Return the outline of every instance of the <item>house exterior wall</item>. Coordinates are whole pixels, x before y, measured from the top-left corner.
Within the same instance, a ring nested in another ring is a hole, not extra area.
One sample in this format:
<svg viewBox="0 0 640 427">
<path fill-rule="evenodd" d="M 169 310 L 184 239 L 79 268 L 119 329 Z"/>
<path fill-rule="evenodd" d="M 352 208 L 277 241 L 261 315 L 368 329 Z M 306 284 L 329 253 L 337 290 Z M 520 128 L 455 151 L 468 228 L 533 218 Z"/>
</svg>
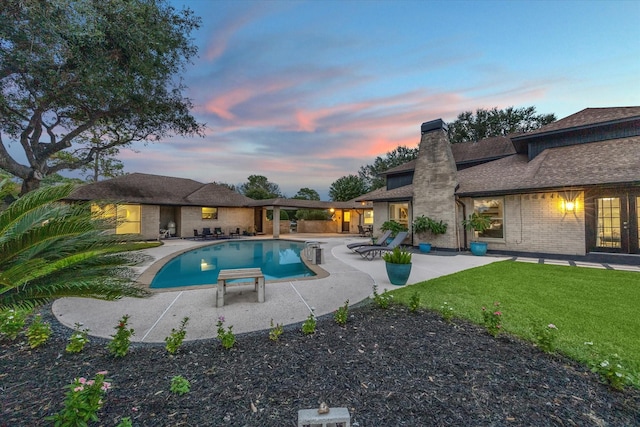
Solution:
<svg viewBox="0 0 640 427">
<path fill-rule="evenodd" d="M 437 222 L 442 220 L 449 225 L 446 234 L 435 236 L 429 235 L 427 240 L 437 247 L 455 250 L 458 246 L 455 233 L 456 213 L 455 199 L 454 195 L 457 184 L 455 162 L 445 128 L 422 133 L 414 175 L 413 214 L 411 219 L 424 215 Z M 413 242 L 418 243 L 428 236 L 414 236 Z"/>
<path fill-rule="evenodd" d="M 254 210 L 251 208 L 226 208 L 224 207 L 218 208 L 218 219 L 202 219 L 202 207 L 196 207 L 188 206 L 181 208 L 180 212 L 179 229 L 179 237 L 193 237 L 193 229 L 198 230 L 200 233 L 204 227 L 208 227 L 213 231 L 217 226 L 226 234 L 239 228 L 241 233 L 251 227 L 253 228 L 254 216 Z"/>
<path fill-rule="evenodd" d="M 389 207 L 389 203 L 383 202 L 377 202 L 373 204 L 374 215 L 373 234 L 374 237 L 379 237 L 382 233 L 381 228 L 383 223 L 388 220 L 389 214 L 388 215 Z"/>
<path fill-rule="evenodd" d="M 160 222 L 160 206 L 156 205 L 141 205 L 141 222 L 140 227 L 142 240 L 155 240 L 159 238 Z"/>
<path fill-rule="evenodd" d="M 479 239 L 489 243 L 488 249 L 493 250 L 570 255 L 582 256 L 586 254 L 585 233 L 584 193 L 580 192 L 578 198 L 575 212 L 565 213 L 562 208 L 562 198 L 560 193 L 556 192 L 530 193 L 504 196 L 504 239 Z M 464 198 L 467 214 L 473 213 L 473 198 Z M 467 242 L 473 241 L 473 233 L 460 229 L 467 234 Z"/>
<path fill-rule="evenodd" d="M 273 225 L 274 225 L 272 220 L 265 220 L 263 223 L 263 228 L 262 232 L 265 234 L 273 234 Z M 290 220 L 280 220 L 280 234 L 286 234 L 290 233 Z"/>
<path fill-rule="evenodd" d="M 317 220 L 297 220 L 297 233 L 336 233 L 340 232 L 340 225 L 337 221 Z"/>
</svg>

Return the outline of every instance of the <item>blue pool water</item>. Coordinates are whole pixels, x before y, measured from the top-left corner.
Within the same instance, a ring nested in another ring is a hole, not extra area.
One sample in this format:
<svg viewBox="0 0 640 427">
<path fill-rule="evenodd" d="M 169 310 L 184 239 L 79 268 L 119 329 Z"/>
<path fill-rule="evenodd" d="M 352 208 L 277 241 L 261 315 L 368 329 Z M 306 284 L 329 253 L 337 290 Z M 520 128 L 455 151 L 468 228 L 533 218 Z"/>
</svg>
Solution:
<svg viewBox="0 0 640 427">
<path fill-rule="evenodd" d="M 260 267 L 267 281 L 314 276 L 315 274 L 301 261 L 300 254 L 304 247 L 305 243 L 283 240 L 254 240 L 250 241 L 232 241 L 203 247 L 181 254 L 164 265 L 154 278 L 150 286 L 152 288 L 171 288 L 198 285 L 212 285 L 217 283 L 218 272 L 222 269 L 253 268 Z"/>
</svg>

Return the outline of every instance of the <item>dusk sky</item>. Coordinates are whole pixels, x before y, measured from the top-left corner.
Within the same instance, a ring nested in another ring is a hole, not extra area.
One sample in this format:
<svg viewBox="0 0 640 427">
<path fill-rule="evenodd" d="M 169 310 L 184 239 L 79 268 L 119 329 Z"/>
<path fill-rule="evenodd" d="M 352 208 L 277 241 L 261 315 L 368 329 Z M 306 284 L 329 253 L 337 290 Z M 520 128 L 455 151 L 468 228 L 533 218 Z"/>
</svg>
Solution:
<svg viewBox="0 0 640 427">
<path fill-rule="evenodd" d="M 250 174 L 264 175 L 290 198 L 302 187 L 314 188 L 326 200 L 331 183 L 401 145 L 416 147 L 420 137 L 420 123 L 435 119 L 454 120 L 460 112 L 479 108 L 536 106 L 538 113 L 554 113 L 560 119 L 585 108 L 640 105 L 640 1 L 242 1 L 172 0 L 174 7 L 189 6 L 202 20 L 202 26 L 194 35 L 200 57 L 185 71 L 184 80 L 195 105 L 194 115 L 207 125 L 206 138 L 175 138 L 138 147 L 138 152 L 124 150 L 120 156 L 127 172 L 140 172 L 235 184 L 245 183 Z"/>
</svg>

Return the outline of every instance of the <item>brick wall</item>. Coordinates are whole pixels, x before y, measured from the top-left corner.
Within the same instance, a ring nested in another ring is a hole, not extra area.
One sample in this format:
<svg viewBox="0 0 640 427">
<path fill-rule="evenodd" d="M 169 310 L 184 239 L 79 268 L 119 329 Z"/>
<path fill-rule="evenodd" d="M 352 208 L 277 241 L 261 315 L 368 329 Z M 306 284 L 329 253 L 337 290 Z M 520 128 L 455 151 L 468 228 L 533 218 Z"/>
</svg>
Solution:
<svg viewBox="0 0 640 427">
<path fill-rule="evenodd" d="M 158 239 L 160 226 L 160 207 L 157 205 L 141 205 L 141 222 L 140 226 L 142 239 L 147 240 L 153 240 Z"/>
<path fill-rule="evenodd" d="M 504 239 L 500 240 L 486 239 L 489 244 L 489 250 L 498 250 L 573 255 L 585 255 L 585 230 L 584 193 L 581 192 L 576 200 L 577 204 L 575 212 L 562 212 L 562 199 L 557 191 L 548 193 L 533 193 L 504 196 Z M 467 214 L 473 213 L 473 199 L 463 199 L 467 208 Z M 467 232 L 467 241 L 470 242 L 473 237 L 472 232 Z"/>
<path fill-rule="evenodd" d="M 212 220 L 202 219 L 202 211 L 201 207 L 181 207 L 178 235 L 181 237 L 192 237 L 194 228 L 200 233 L 204 227 L 208 227 L 212 231 L 217 227 L 221 228 L 226 235 L 232 230 L 239 228 L 241 233 L 251 227 L 253 228 L 254 220 L 254 210 L 245 208 L 218 208 L 218 218 Z"/>
</svg>

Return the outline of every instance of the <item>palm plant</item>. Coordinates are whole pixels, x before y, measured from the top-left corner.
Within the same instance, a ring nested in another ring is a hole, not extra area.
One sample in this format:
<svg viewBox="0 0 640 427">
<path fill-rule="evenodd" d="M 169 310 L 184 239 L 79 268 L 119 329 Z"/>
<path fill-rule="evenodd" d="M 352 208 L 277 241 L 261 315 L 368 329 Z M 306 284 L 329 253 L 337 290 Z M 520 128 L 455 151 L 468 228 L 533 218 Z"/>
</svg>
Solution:
<svg viewBox="0 0 640 427">
<path fill-rule="evenodd" d="M 15 201 L 5 210 L 0 213 L 0 309 L 6 307 L 33 307 L 58 297 L 69 296 L 91 297 L 110 300 L 125 296 L 141 297 L 148 295 L 148 291 L 134 285 L 131 266 L 140 261 L 140 256 L 128 251 L 133 247 L 125 243 L 130 241 L 127 237 L 109 232 L 113 225 L 93 217 L 88 205 L 61 202 L 73 189 L 72 184 L 52 187 L 46 187 L 27 194 Z"/>
</svg>

